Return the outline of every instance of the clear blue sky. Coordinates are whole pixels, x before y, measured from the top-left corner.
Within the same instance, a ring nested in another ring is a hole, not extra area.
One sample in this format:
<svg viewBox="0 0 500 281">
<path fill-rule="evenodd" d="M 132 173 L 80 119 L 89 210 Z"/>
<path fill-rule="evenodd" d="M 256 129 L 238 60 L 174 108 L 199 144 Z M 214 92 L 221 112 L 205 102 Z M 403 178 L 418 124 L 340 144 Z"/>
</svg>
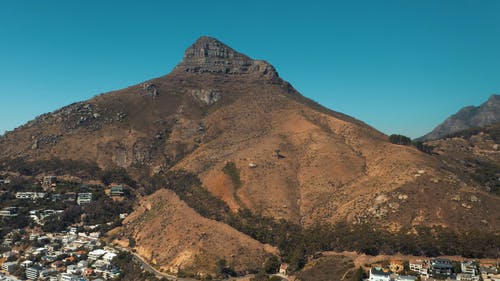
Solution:
<svg viewBox="0 0 500 281">
<path fill-rule="evenodd" d="M 303 94 L 330 108 L 353 116 L 388 134 L 398 133 L 416 137 L 425 133 L 463 106 L 481 104 L 492 94 L 500 92 L 500 1 L 421 0 L 379 1 L 207 1 L 126 1 L 96 0 L 76 1 L 2 0 L 0 7 L 0 132 L 12 129 L 42 113 L 54 110 L 69 103 L 87 99 L 97 94 L 124 87 L 168 73 L 181 59 L 185 48 L 202 35 L 213 36 L 251 57 L 267 60 L 275 66 L 283 78 L 290 82 Z"/>
</svg>

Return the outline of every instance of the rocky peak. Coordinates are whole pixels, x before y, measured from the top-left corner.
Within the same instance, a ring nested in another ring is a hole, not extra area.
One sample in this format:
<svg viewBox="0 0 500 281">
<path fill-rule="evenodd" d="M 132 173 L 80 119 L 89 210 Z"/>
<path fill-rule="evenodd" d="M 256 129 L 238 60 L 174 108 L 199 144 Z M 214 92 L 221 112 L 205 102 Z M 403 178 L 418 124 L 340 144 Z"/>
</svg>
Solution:
<svg viewBox="0 0 500 281">
<path fill-rule="evenodd" d="M 277 77 L 278 75 L 273 66 L 264 61 L 258 60 L 254 60 L 245 55 L 238 52 L 216 39 L 208 36 L 202 36 L 192 45 L 186 49 L 183 60 L 176 66 L 175 70 L 180 71 L 194 73 L 209 73 L 232 74 L 258 74 L 262 76 Z"/>
<path fill-rule="evenodd" d="M 498 94 L 494 94 L 492 95 L 491 95 L 486 103 L 488 105 L 500 105 L 500 95 Z"/>
</svg>

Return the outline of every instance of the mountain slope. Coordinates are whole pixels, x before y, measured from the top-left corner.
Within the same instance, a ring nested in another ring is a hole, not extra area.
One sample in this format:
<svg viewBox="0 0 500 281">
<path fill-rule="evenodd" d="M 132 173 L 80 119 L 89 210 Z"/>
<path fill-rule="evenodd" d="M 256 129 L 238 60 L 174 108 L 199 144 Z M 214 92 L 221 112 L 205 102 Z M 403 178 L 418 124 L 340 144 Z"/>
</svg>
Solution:
<svg viewBox="0 0 500 281">
<path fill-rule="evenodd" d="M 229 260 L 234 270 L 241 273 L 249 271 L 258 271 L 268 255 L 278 253 L 272 247 L 266 246 L 222 223 L 204 218 L 187 206 L 172 191 L 161 190 L 156 193 L 143 199 L 135 212 L 124 221 L 124 229 L 116 229 L 114 233 L 121 233 L 122 238 L 121 242 L 123 246 L 135 248 L 136 252 L 153 264 L 157 265 L 163 270 L 177 274 L 180 269 L 194 274 L 201 272 L 210 273 L 215 271 L 216 261 L 223 259 Z M 136 242 L 137 246 L 129 245 L 127 237 L 133 237 Z"/>
<path fill-rule="evenodd" d="M 105 168 L 118 166 L 125 168 L 145 187 L 148 178 L 157 172 L 183 169 L 198 175 L 206 189 L 224 201 L 235 212 L 239 209 L 248 209 L 255 214 L 286 220 L 305 227 L 317 224 L 342 222 L 355 223 L 369 222 L 379 227 L 393 230 L 420 225 L 448 227 L 458 231 L 477 230 L 500 231 L 499 198 L 484 190 L 478 182 L 465 179 L 444 165 L 441 158 L 423 153 L 412 147 L 391 144 L 385 135 L 356 119 L 327 109 L 302 96 L 288 83 L 282 80 L 272 66 L 266 62 L 250 59 L 213 38 L 202 37 L 186 50 L 183 60 L 170 74 L 121 90 L 97 96 L 90 100 L 44 115 L 0 138 L 0 158 L 22 157 L 28 160 L 58 158 L 92 161 Z M 148 212 L 139 209 L 128 222 L 130 234 L 137 238 L 137 248 L 147 256 L 156 256 L 162 246 L 149 231 L 170 231 L 175 238 L 183 236 L 178 228 L 162 225 L 163 218 L 148 218 Z M 160 223 L 146 232 L 134 226 L 142 220 Z M 195 247 L 210 247 L 205 251 L 213 253 L 226 242 L 200 245 L 193 241 Z M 171 265 L 175 255 L 164 255 L 157 261 L 161 267 Z M 174 198 L 160 190 L 148 199 L 164 198 L 164 205 Z M 178 216 L 187 225 L 194 215 Z M 159 216 L 168 210 L 159 205 L 155 212 Z M 262 245 L 255 244 L 252 249 L 262 254 Z M 465 205 L 455 200 L 456 196 L 469 200 Z M 247 262 L 241 269 L 252 268 L 254 264 Z"/>
<path fill-rule="evenodd" d="M 453 115 L 448 118 L 431 132 L 419 138 L 419 140 L 425 141 L 438 139 L 450 134 L 469 129 L 483 127 L 500 122 L 500 95 L 492 95 L 486 102 L 477 107 L 473 106 L 468 106 L 463 108 Z"/>
</svg>

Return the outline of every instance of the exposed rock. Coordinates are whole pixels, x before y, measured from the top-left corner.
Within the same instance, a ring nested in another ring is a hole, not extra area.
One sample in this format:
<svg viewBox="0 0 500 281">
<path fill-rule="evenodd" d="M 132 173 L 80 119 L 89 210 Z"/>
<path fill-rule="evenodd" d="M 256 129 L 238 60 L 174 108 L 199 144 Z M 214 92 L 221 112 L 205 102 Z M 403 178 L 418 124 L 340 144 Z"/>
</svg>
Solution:
<svg viewBox="0 0 500 281">
<path fill-rule="evenodd" d="M 141 93 L 143 96 L 149 96 L 155 98 L 160 95 L 159 91 L 158 86 L 152 83 L 142 83 L 141 86 L 145 92 Z"/>
<path fill-rule="evenodd" d="M 477 196 L 473 195 L 470 196 L 470 201 L 473 202 L 478 202 L 479 200 L 479 198 Z"/>
<path fill-rule="evenodd" d="M 407 200 L 408 199 L 408 195 L 404 194 L 399 194 L 398 197 L 399 200 Z"/>
<path fill-rule="evenodd" d="M 467 209 L 471 209 L 473 206 L 469 204 L 465 203 L 462 203 L 461 206 Z"/>
<path fill-rule="evenodd" d="M 176 70 L 185 72 L 200 73 L 206 72 L 211 73 L 236 74 L 258 74 L 262 76 L 277 77 L 278 75 L 273 66 L 264 61 L 254 60 L 236 51 L 214 38 L 208 37 L 202 37 L 186 50 L 182 62 L 176 66 Z"/>
<path fill-rule="evenodd" d="M 194 90 L 194 89 L 190 91 L 192 96 L 199 101 L 207 105 L 209 105 L 213 104 L 219 100 L 222 96 L 220 92 L 216 90 L 210 89 L 202 89 Z"/>
<path fill-rule="evenodd" d="M 32 150 L 34 150 L 38 149 L 39 146 L 38 141 L 36 138 L 33 142 L 32 146 L 31 147 Z"/>
<path fill-rule="evenodd" d="M 461 199 L 459 195 L 455 195 L 451 197 L 451 200 L 454 201 L 458 202 L 462 200 Z"/>
</svg>

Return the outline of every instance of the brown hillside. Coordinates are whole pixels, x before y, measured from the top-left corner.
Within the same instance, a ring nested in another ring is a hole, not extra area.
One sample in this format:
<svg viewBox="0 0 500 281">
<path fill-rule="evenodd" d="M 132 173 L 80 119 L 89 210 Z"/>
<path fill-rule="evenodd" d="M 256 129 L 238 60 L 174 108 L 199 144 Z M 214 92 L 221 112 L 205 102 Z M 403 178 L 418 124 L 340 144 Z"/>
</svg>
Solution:
<svg viewBox="0 0 500 281">
<path fill-rule="evenodd" d="M 216 262 L 221 259 L 225 259 L 236 271 L 241 273 L 257 271 L 271 253 L 276 254 L 278 250 L 262 244 L 222 223 L 207 219 L 202 217 L 178 198 L 172 191 L 164 190 L 159 191 L 143 199 L 137 209 L 125 220 L 123 229 L 113 231 L 122 235 L 118 242 L 124 246 L 128 246 L 129 237 L 134 238 L 137 244 L 134 248 L 138 254 L 163 270 L 175 273 L 180 270 L 195 274 L 200 272 L 211 273 L 215 271 Z"/>
<path fill-rule="evenodd" d="M 97 96 L 91 100 L 71 105 L 38 118 L 0 138 L 0 157 L 25 157 L 29 159 L 48 159 L 53 157 L 94 161 L 102 167 L 120 166 L 126 168 L 135 175 L 182 168 L 199 175 L 206 189 L 225 201 L 232 209 L 247 208 L 256 213 L 284 219 L 307 226 L 316 223 L 347 221 L 352 223 L 369 222 L 391 229 L 415 225 L 440 225 L 462 231 L 477 229 L 492 231 L 500 231 L 500 198 L 486 191 L 479 181 L 472 180 L 444 163 L 442 156 L 425 154 L 412 147 L 390 144 L 386 135 L 353 118 L 327 109 L 302 96 L 278 76 L 274 68 L 267 62 L 249 59 L 213 38 L 203 37 L 187 49 L 183 60 L 170 74 L 121 90 Z M 170 193 L 163 191 L 147 199 L 153 207 L 146 212 L 143 205 L 128 221 L 130 230 L 137 239 L 137 250 L 166 268 L 172 265 L 183 252 L 213 257 L 227 242 L 219 233 L 233 231 L 220 224 L 210 245 L 200 242 L 196 233 L 209 232 L 204 225 L 192 226 L 200 231 L 189 235 L 178 226 L 192 219 L 198 220 L 196 213 L 189 211 Z M 229 163 L 235 163 L 240 185 L 222 169 Z M 263 246 L 253 241 L 247 249 L 259 257 L 263 256 Z M 173 223 L 168 215 L 186 211 L 186 219 Z M 168 230 L 167 245 L 154 233 Z M 176 251 L 162 251 L 168 244 L 179 244 Z M 242 268 L 250 268 L 255 264 L 241 261 Z M 244 239 L 237 234 L 230 234 L 231 240 Z M 237 249 L 228 246 L 226 253 Z M 152 221 L 147 226 L 141 221 Z"/>
</svg>

